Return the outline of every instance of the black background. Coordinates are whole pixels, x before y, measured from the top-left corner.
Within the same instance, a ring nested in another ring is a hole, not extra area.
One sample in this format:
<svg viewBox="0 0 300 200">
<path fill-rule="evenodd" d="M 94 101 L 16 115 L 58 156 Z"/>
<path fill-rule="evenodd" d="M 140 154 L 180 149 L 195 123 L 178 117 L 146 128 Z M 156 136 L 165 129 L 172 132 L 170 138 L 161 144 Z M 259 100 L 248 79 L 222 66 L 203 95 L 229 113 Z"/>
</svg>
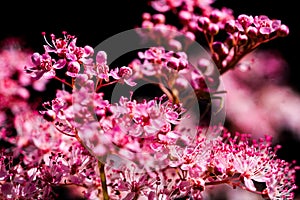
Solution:
<svg viewBox="0 0 300 200">
<path fill-rule="evenodd" d="M 88 45 L 94 47 L 109 37 L 122 31 L 128 30 L 140 25 L 142 13 L 146 11 L 152 11 L 146 0 L 89 1 L 47 1 L 35 2 L 21 1 L 23 2 L 11 1 L 1 5 L 0 18 L 0 42 L 8 38 L 20 38 L 23 42 L 24 48 L 28 48 L 41 53 L 44 42 L 40 32 L 53 33 L 58 36 L 62 31 L 66 31 L 78 38 L 77 46 Z M 287 61 L 290 68 L 289 85 L 296 91 L 300 93 L 300 80 L 299 75 L 300 69 L 299 62 L 300 54 L 298 53 L 300 48 L 300 11 L 294 0 L 277 1 L 269 0 L 250 0 L 246 1 L 236 0 L 217 0 L 213 5 L 218 8 L 224 7 L 231 8 L 236 16 L 240 14 L 257 15 L 263 14 L 273 18 L 279 19 L 290 28 L 290 34 L 284 38 L 279 38 L 263 45 L 259 48 L 274 49 L 279 51 Z M 280 156 L 288 160 L 297 159 L 300 161 L 299 155 L 300 149 L 299 143 L 288 130 L 282 134 L 283 149 L 280 151 Z"/>
</svg>

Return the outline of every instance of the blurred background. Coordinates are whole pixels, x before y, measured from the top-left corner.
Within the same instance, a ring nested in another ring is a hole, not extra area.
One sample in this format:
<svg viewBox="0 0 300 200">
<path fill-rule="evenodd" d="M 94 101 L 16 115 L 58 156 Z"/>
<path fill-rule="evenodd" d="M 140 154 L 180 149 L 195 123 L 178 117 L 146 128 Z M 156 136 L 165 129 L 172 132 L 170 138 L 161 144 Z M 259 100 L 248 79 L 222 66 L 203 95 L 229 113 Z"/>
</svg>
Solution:
<svg viewBox="0 0 300 200">
<path fill-rule="evenodd" d="M 273 18 L 279 19 L 290 28 L 290 34 L 284 38 L 279 38 L 260 46 L 258 50 L 244 59 L 245 63 L 254 58 L 258 61 L 252 65 L 250 70 L 239 70 L 226 74 L 223 81 L 226 89 L 236 91 L 228 94 L 227 105 L 227 126 L 233 130 L 241 130 L 256 134 L 268 133 L 274 136 L 275 142 L 282 144 L 282 149 L 277 153 L 280 158 L 290 161 L 297 159 L 300 165 L 300 80 L 299 75 L 300 70 L 298 53 L 300 48 L 300 20 L 298 8 L 296 1 L 288 0 L 283 1 L 259 0 L 242 1 L 238 0 L 216 0 L 213 6 L 217 8 L 227 7 L 233 10 L 235 16 L 245 14 L 254 16 L 263 14 Z M 96 46 L 104 40 L 113 35 L 140 25 L 142 12 L 152 12 L 147 0 L 90 1 L 46 1 L 39 3 L 9 1 L 1 6 L 0 19 L 0 41 L 1 49 L 8 48 L 12 43 L 19 48 L 29 51 L 42 51 L 44 42 L 41 32 L 52 33 L 59 35 L 62 31 L 66 31 L 78 38 L 77 42 L 78 46 L 85 45 Z M 47 98 L 54 93 L 48 91 L 43 98 Z M 300 176 L 298 172 L 297 184 L 300 185 Z"/>
</svg>

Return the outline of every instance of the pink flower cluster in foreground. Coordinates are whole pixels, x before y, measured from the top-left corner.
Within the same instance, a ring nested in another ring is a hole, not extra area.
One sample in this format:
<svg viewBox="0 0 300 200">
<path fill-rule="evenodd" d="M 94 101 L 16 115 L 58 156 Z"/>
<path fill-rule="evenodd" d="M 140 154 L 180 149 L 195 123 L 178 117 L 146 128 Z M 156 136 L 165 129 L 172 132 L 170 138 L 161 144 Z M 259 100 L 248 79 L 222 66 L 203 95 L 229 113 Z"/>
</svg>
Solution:
<svg viewBox="0 0 300 200">
<path fill-rule="evenodd" d="M 2 71 L 0 75 L 4 80 L 0 85 L 1 97 L 0 118 L 1 122 L 0 175 L 0 198 L 5 200 L 20 199 L 55 199 L 60 195 L 56 189 L 61 188 L 69 189 L 71 198 L 82 197 L 86 199 L 160 200 L 197 199 L 208 199 L 218 185 L 226 185 L 234 189 L 241 189 L 267 199 L 290 200 L 295 198 L 297 161 L 288 162 L 276 156 L 281 146 L 274 143 L 271 136 L 267 134 L 259 138 L 253 138 L 251 134 L 239 132 L 231 132 L 221 124 L 208 125 L 200 122 L 217 113 L 202 113 L 195 123 L 188 124 L 194 119 L 187 105 L 200 104 L 209 110 L 210 106 L 210 94 L 216 94 L 222 75 L 229 70 L 234 70 L 241 59 L 262 44 L 278 37 L 287 36 L 289 32 L 288 27 L 277 20 L 270 19 L 266 16 L 257 16 L 239 15 L 236 19 L 230 9 L 216 9 L 210 6 L 213 1 L 163 0 L 155 0 L 150 3 L 158 12 L 157 14 L 144 13 L 142 17 L 142 28 L 137 31 L 143 39 L 156 41 L 157 45 L 137 53 L 136 57 L 128 64 L 113 68 L 108 65 L 106 52 L 101 50 L 96 52 L 91 46 L 78 47 L 76 43 L 77 37 L 66 32 L 62 32 L 62 37 L 50 34 L 51 42 L 48 42 L 47 33 L 42 33 L 45 38 L 44 53 L 36 52 L 26 56 L 16 49 L 9 51 L 3 50 L 0 55 L 1 65 L 9 65 L 9 70 Z M 151 79 L 164 94 L 151 99 L 135 99 L 133 92 L 128 91 L 130 97 L 122 96 L 114 103 L 105 94 L 105 87 L 116 84 L 123 84 L 133 88 L 141 80 L 147 81 Z M 41 110 L 33 108 L 27 89 L 31 84 L 35 89 L 45 90 L 44 84 L 50 79 L 59 81 L 63 84 L 63 88 L 56 88 L 54 98 L 41 104 Z M 189 55 L 186 50 L 199 37 L 203 37 L 207 42 L 207 48 L 216 67 L 212 73 L 207 73 L 209 66 L 208 58 L 201 58 L 196 66 L 191 65 Z M 180 24 L 166 24 L 166 11 L 175 14 Z M 192 93 L 181 98 L 180 91 L 188 91 L 190 86 L 197 102 L 192 101 Z M 216 35 L 221 32 L 227 33 L 224 40 L 217 40 Z M 15 134 L 7 125 L 8 120 L 15 129 Z M 177 38 L 183 35 L 189 40 L 182 41 Z M 201 10 L 201 14 L 195 11 L 196 7 Z M 223 109 L 222 102 L 218 111 Z M 25 60 L 31 57 L 31 62 Z M 7 90 L 8 86 L 14 90 Z"/>
</svg>

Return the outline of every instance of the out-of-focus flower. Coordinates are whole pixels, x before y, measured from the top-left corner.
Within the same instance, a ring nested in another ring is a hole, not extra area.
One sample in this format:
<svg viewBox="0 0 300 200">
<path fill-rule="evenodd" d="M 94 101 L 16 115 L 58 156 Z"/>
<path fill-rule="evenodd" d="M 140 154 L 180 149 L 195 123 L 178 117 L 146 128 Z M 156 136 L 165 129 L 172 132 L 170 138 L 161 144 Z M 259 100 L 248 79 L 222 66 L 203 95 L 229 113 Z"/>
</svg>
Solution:
<svg viewBox="0 0 300 200">
<path fill-rule="evenodd" d="M 35 93 L 43 92 L 46 88 L 47 80 L 36 80 L 26 74 L 24 70 L 24 65 L 30 65 L 31 62 L 30 57 L 32 53 L 29 49 L 24 49 L 22 46 L 21 40 L 16 38 L 8 38 L 3 41 L 3 45 L 0 50 L 0 68 L 2 69 L 0 72 L 0 117 L 1 115 L 0 124 L 0 128 L 1 136 L 0 138 L 6 140 L 8 135 L 13 135 L 11 130 L 17 130 L 14 128 L 15 124 L 15 117 L 33 110 L 31 107 L 37 106 L 35 105 L 30 105 L 28 102 L 31 97 L 35 97 Z"/>
<path fill-rule="evenodd" d="M 12 38 L 7 38 L 6 41 L 8 42 L 2 41 L 6 44 L 0 49 L 0 66 L 7 70 L 1 70 L 0 77 L 2 85 L 6 82 L 11 82 L 14 88 L 7 88 L 9 85 L 1 87 L 1 94 L 5 95 L 6 93 L 11 96 L 18 95 L 22 96 L 22 90 L 27 90 L 27 87 L 33 87 L 34 90 L 39 91 L 43 91 L 48 81 L 46 80 L 36 80 L 32 78 L 25 73 L 24 69 L 24 65 L 31 65 L 30 57 L 33 53 L 28 49 L 24 49 L 21 45 L 20 39 Z"/>
<path fill-rule="evenodd" d="M 238 65 L 239 70 L 230 71 L 221 78 L 227 91 L 226 102 L 226 109 L 227 117 L 231 124 L 233 129 L 240 130 L 253 134 L 254 137 L 258 137 L 260 132 L 261 133 L 273 135 L 276 139 L 282 130 L 290 130 L 297 135 L 300 135 L 300 124 L 299 111 L 300 95 L 289 86 L 287 80 L 289 74 L 286 61 L 278 53 L 269 51 L 256 51 L 244 58 Z"/>
</svg>

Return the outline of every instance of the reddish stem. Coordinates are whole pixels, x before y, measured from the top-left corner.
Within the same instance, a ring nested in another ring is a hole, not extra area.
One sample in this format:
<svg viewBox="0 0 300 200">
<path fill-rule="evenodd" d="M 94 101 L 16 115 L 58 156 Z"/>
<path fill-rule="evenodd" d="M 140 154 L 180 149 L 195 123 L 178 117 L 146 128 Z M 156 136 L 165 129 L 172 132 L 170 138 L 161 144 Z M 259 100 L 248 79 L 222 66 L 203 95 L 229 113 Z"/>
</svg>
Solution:
<svg viewBox="0 0 300 200">
<path fill-rule="evenodd" d="M 56 76 L 53 78 L 55 79 L 70 87 L 73 88 L 73 86 L 69 83 L 65 81 L 65 80 L 60 78 Z"/>
</svg>

